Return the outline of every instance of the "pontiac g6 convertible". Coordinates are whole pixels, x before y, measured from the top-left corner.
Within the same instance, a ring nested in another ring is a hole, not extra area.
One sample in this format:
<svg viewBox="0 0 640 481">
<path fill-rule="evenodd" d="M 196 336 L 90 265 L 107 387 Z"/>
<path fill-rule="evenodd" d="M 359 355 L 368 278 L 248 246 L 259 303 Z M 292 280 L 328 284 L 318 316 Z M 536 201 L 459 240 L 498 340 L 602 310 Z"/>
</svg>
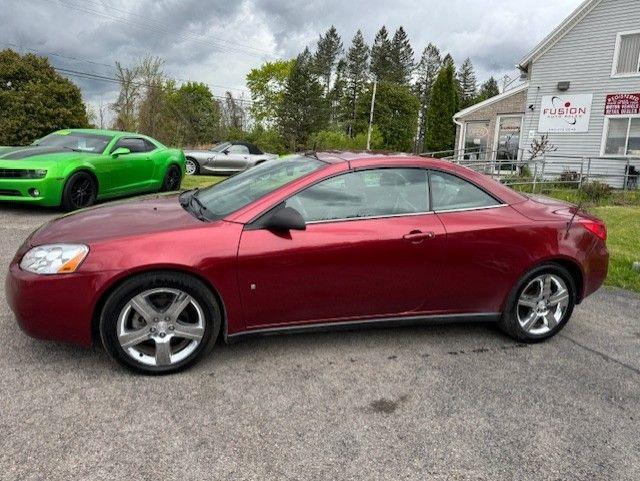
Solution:
<svg viewBox="0 0 640 481">
<path fill-rule="evenodd" d="M 150 137 L 126 132 L 87 129 L 83 130 L 63 130 L 52 133 L 26 147 L 0 147 L 0 201 L 9 201 L 49 206 L 59 206 L 69 211 L 87 207 L 100 200 L 140 193 L 178 190 L 185 168 L 185 159 L 182 150 L 168 148 Z"/>
</svg>

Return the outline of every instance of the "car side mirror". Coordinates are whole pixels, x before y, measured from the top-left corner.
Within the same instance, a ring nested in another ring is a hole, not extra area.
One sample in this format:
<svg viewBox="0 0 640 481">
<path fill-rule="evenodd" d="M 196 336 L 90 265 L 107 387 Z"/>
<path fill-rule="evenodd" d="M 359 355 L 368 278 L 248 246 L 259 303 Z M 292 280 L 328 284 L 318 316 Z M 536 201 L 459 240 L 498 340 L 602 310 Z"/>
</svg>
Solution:
<svg viewBox="0 0 640 481">
<path fill-rule="evenodd" d="M 130 149 L 124 147 L 120 147 L 116 149 L 111 153 L 111 156 L 115 158 L 116 157 L 123 155 L 130 154 Z"/>
<path fill-rule="evenodd" d="M 230 153 L 229 149 L 226 149 L 221 152 L 225 155 L 228 155 Z"/>
<path fill-rule="evenodd" d="M 306 224 L 301 214 L 296 210 L 290 207 L 284 207 L 274 212 L 266 219 L 262 225 L 264 229 L 280 232 L 294 230 L 306 230 Z"/>
</svg>

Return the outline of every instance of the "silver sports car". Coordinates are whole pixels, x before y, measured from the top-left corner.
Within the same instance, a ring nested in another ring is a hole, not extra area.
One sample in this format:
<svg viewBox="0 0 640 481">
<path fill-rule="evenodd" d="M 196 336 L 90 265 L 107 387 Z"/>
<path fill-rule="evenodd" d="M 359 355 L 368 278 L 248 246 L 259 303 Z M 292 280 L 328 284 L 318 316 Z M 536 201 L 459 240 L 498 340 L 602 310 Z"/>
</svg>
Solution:
<svg viewBox="0 0 640 481">
<path fill-rule="evenodd" d="M 186 159 L 186 173 L 190 175 L 205 174 L 214 174 L 227 175 L 236 173 L 245 170 L 271 158 L 277 157 L 277 155 L 263 152 L 258 147 L 253 144 L 244 142 L 224 142 L 208 150 L 188 150 L 184 151 Z"/>
</svg>

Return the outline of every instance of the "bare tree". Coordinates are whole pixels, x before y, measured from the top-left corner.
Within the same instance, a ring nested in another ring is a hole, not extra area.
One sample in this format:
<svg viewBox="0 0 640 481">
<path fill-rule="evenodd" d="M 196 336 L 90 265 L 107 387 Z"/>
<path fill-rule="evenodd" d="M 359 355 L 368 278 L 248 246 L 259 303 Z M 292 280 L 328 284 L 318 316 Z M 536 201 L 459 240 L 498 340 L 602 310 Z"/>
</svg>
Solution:
<svg viewBox="0 0 640 481">
<path fill-rule="evenodd" d="M 140 85 L 138 81 L 139 70 L 138 67 L 131 68 L 122 66 L 121 62 L 116 62 L 116 76 L 120 83 L 120 92 L 117 100 L 112 104 L 112 108 L 116 114 L 114 122 L 114 128 L 121 130 L 136 130 L 137 124 L 137 105 L 140 95 Z"/>
</svg>

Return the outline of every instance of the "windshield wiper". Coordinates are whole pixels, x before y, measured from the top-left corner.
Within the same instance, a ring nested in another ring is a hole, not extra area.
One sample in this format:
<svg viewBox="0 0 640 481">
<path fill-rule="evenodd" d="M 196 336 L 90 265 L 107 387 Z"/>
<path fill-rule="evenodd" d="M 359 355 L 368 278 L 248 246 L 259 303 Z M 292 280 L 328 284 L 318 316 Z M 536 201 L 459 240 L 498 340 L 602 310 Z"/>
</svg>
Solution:
<svg viewBox="0 0 640 481">
<path fill-rule="evenodd" d="M 199 220 L 206 221 L 211 220 L 204 214 L 211 211 L 204 205 L 197 195 L 199 188 L 195 188 L 188 191 L 182 192 L 185 196 L 191 193 L 186 200 L 186 204 L 180 201 L 184 208 L 193 213 Z"/>
</svg>

